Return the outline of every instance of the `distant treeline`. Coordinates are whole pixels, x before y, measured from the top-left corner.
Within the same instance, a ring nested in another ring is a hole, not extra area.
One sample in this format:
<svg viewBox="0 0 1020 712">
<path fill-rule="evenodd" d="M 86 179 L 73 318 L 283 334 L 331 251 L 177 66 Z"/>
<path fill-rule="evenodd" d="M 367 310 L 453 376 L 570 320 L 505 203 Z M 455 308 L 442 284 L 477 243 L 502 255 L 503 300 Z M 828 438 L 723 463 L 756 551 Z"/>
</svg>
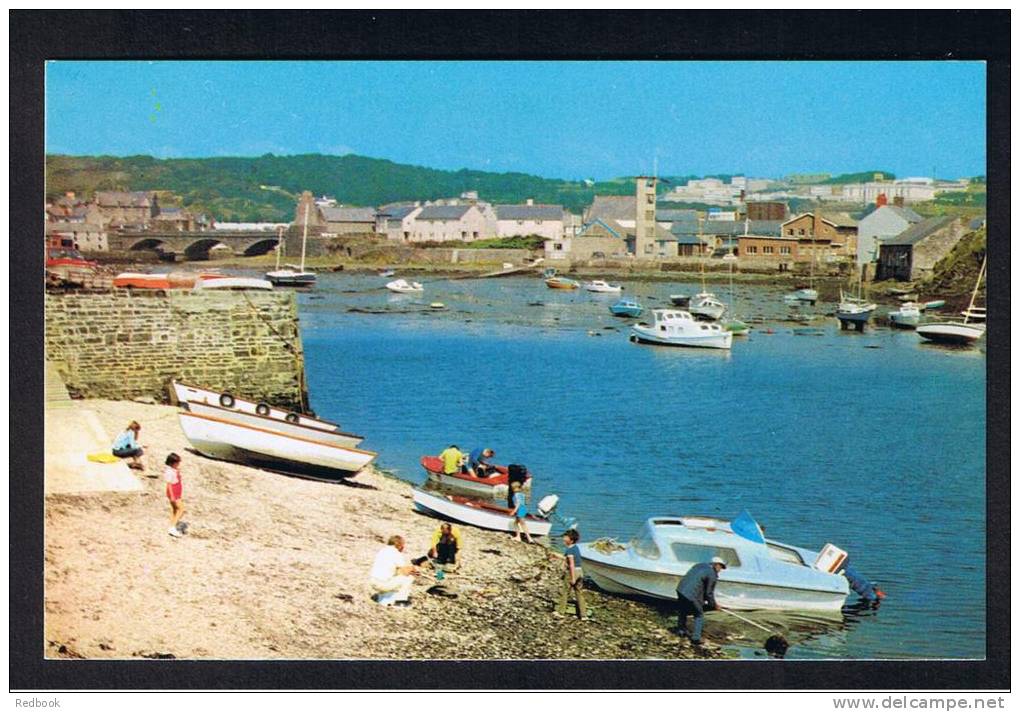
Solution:
<svg viewBox="0 0 1020 712">
<path fill-rule="evenodd" d="M 579 214 L 597 195 L 630 195 L 634 189 L 631 178 L 600 182 L 550 179 L 521 173 L 496 173 L 472 170 L 444 171 L 354 155 L 334 156 L 315 154 L 284 156 L 268 154 L 258 157 L 231 157 L 188 159 L 158 159 L 148 156 L 123 157 L 47 155 L 47 195 L 56 197 L 70 190 L 87 196 L 98 190 L 160 190 L 177 195 L 181 204 L 191 210 L 207 212 L 220 221 L 281 221 L 293 219 L 295 201 L 285 194 L 308 190 L 317 195 L 330 195 L 345 205 L 376 206 L 392 202 L 455 197 L 466 191 L 477 191 L 481 199 L 495 203 L 521 203 L 530 198 L 537 203 L 559 204 Z M 267 190 L 259 186 L 271 186 L 280 190 Z"/>
</svg>

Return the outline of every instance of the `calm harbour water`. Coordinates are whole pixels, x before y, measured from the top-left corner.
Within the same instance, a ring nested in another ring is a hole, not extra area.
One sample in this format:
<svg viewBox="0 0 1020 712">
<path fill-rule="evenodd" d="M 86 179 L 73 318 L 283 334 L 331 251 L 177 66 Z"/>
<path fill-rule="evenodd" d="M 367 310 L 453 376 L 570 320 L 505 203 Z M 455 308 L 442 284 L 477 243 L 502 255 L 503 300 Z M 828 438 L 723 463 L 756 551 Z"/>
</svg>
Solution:
<svg viewBox="0 0 1020 712">
<path fill-rule="evenodd" d="M 768 537 L 815 549 L 830 541 L 849 551 L 857 567 L 889 594 L 882 608 L 829 626 L 797 629 L 788 658 L 982 658 L 985 650 L 985 357 L 978 349 L 953 350 L 922 344 L 915 333 L 874 328 L 863 334 L 841 333 L 834 318 L 817 318 L 822 336 L 794 335 L 778 287 L 738 286 L 738 316 L 766 318 L 749 337 L 735 337 L 732 352 L 639 346 L 628 342 L 626 324 L 607 313 L 616 296 L 550 290 L 537 278 L 428 282 L 423 297 L 393 296 L 380 288 L 386 280 L 370 275 L 322 274 L 316 291 L 299 295 L 311 401 L 318 414 L 366 436 L 364 446 L 379 452 L 378 465 L 416 483 L 425 480 L 417 460 L 456 441 L 465 450 L 482 444 L 496 449 L 498 462 L 523 462 L 536 474 L 535 494 L 559 493 L 561 514 L 579 518 L 583 541 L 606 536 L 627 540 L 650 515 L 701 514 L 731 518 L 745 507 L 768 529 Z M 698 284 L 632 283 L 624 293 L 651 307 L 664 305 L 670 292 L 698 292 Z M 730 288 L 716 284 L 709 287 L 726 299 Z M 428 311 L 431 301 L 445 302 L 446 311 Z M 835 305 L 818 304 L 819 315 Z"/>
</svg>

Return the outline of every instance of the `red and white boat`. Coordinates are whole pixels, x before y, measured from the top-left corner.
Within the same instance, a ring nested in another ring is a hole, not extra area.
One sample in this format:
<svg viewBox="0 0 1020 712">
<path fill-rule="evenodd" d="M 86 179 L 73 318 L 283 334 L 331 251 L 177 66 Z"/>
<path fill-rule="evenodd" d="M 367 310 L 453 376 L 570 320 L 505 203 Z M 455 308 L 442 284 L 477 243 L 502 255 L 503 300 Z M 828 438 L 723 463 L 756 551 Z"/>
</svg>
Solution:
<svg viewBox="0 0 1020 712">
<path fill-rule="evenodd" d="M 206 282 L 206 287 L 210 286 L 209 282 L 227 277 L 220 272 L 212 272 L 192 273 L 188 272 L 148 273 L 122 272 L 114 277 L 113 286 L 118 288 L 139 289 L 193 289 L 200 280 Z"/>
<path fill-rule="evenodd" d="M 442 460 L 435 456 L 423 456 L 420 461 L 430 480 L 451 488 L 484 495 L 494 498 L 507 498 L 509 486 L 509 475 L 506 467 L 497 465 L 495 473 L 487 477 L 478 477 L 462 472 L 450 474 L 445 473 Z M 523 490 L 530 491 L 531 487 L 532 477 L 529 471 L 522 486 Z"/>
<path fill-rule="evenodd" d="M 493 503 L 456 495 L 446 495 L 415 488 L 413 492 L 414 507 L 417 511 L 437 517 L 496 531 L 515 532 L 514 517 L 510 516 L 513 510 Z M 548 495 L 537 506 L 538 515 L 529 514 L 524 518 L 530 536 L 548 536 L 553 523 L 547 518 L 555 508 L 558 498 L 554 495 Z"/>
</svg>

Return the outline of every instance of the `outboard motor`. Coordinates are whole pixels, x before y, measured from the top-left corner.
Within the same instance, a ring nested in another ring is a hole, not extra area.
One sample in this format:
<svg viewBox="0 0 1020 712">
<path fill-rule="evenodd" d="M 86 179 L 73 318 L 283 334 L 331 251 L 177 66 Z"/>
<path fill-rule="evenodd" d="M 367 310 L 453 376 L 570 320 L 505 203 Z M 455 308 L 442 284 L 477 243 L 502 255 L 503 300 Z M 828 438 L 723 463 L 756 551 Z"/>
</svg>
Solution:
<svg viewBox="0 0 1020 712">
<path fill-rule="evenodd" d="M 577 519 L 572 517 L 564 518 L 555 513 L 559 500 L 558 495 L 550 494 L 543 497 L 536 505 L 538 515 L 545 519 L 551 519 L 559 525 L 565 530 L 575 528 L 577 524 Z"/>
<path fill-rule="evenodd" d="M 847 579 L 851 589 L 863 599 L 874 606 L 877 606 L 886 595 L 876 586 L 862 575 L 847 561 L 843 567 L 842 572 Z"/>
<path fill-rule="evenodd" d="M 537 510 L 540 516 L 547 519 L 553 512 L 558 504 L 559 499 L 557 494 L 549 494 L 542 498 L 537 504 Z"/>
</svg>

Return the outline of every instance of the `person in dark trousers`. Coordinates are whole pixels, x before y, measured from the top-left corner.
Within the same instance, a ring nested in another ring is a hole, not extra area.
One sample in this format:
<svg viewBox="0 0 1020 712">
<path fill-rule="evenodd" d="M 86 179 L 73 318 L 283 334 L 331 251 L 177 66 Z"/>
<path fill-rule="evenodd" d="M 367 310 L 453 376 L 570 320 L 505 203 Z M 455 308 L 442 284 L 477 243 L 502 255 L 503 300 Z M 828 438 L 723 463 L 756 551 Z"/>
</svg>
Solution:
<svg viewBox="0 0 1020 712">
<path fill-rule="evenodd" d="M 718 608 L 714 593 L 719 571 L 727 567 L 722 558 L 716 556 L 708 563 L 700 563 L 691 567 L 681 580 L 676 589 L 678 600 L 678 622 L 677 633 L 684 637 L 689 636 L 694 644 L 701 644 L 705 608 L 710 611 Z M 692 636 L 687 631 L 687 615 L 694 615 L 694 628 Z"/>
</svg>

